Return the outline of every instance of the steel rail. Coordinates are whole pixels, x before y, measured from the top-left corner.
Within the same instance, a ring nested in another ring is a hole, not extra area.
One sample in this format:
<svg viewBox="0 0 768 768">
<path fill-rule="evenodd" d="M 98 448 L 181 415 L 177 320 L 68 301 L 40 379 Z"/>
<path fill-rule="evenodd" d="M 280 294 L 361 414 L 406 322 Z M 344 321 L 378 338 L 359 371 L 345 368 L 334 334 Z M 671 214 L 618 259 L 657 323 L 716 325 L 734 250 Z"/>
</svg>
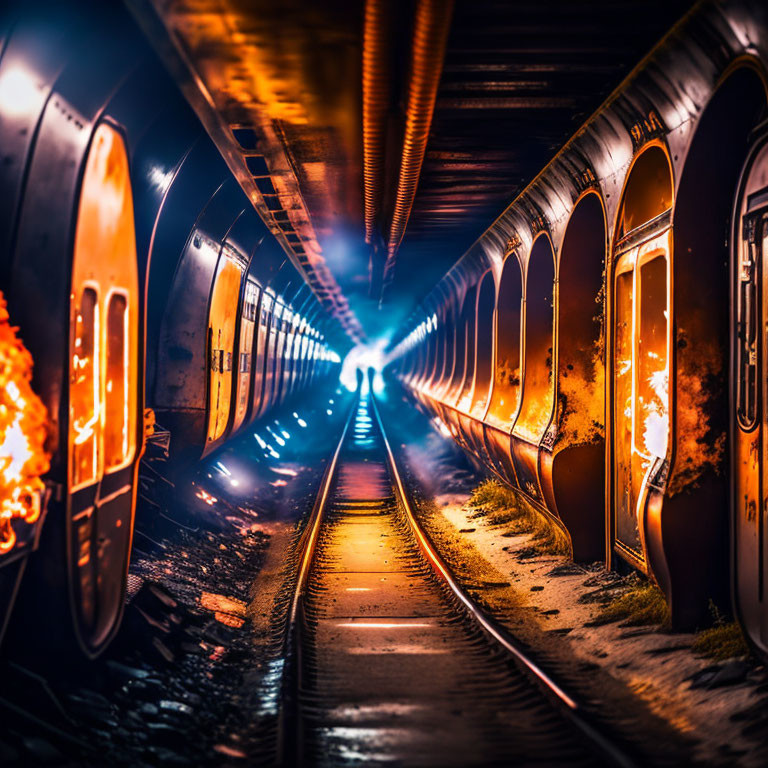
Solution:
<svg viewBox="0 0 768 768">
<path fill-rule="evenodd" d="M 284 676 L 282 687 L 282 704 L 280 708 L 278 726 L 278 743 L 276 754 L 276 765 L 303 765 L 303 742 L 299 709 L 299 697 L 301 689 L 301 627 L 304 619 L 302 599 L 305 593 L 310 569 L 329 494 L 335 477 L 338 460 L 359 401 L 358 395 L 355 395 L 340 438 L 323 475 L 309 519 L 297 545 L 300 563 L 287 618 L 283 658 L 287 660 L 289 665 L 288 674 Z M 287 739 L 289 729 L 293 732 L 293 739 Z"/>
<path fill-rule="evenodd" d="M 559 706 L 568 720 L 587 737 L 611 763 L 622 768 L 638 768 L 638 764 L 621 748 L 592 725 L 586 718 L 578 702 L 570 695 L 532 660 L 508 631 L 476 605 L 456 581 L 447 565 L 418 521 L 402 480 L 391 446 L 388 440 L 376 399 L 371 392 L 371 399 L 387 457 L 390 471 L 399 500 L 411 530 L 430 565 L 487 635 L 513 656 L 522 672 L 536 683 L 553 703 Z"/>
</svg>

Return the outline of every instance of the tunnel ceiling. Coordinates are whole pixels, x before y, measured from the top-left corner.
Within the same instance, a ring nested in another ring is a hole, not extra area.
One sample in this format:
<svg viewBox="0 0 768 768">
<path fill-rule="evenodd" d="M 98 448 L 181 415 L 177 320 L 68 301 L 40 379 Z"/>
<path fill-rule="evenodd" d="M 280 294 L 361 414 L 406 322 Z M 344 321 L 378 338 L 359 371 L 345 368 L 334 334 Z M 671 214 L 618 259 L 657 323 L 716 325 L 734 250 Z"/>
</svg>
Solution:
<svg viewBox="0 0 768 768">
<path fill-rule="evenodd" d="M 398 179 L 406 114 L 414 3 L 380 3 L 389 28 L 387 78 L 389 84 L 384 126 L 386 150 L 378 247 L 373 253 L 366 243 L 363 221 L 362 75 L 364 2 L 327 0 L 127 0 L 260 213 L 308 277 L 316 292 L 342 321 L 353 339 L 376 338 L 394 327 L 526 185 L 692 3 L 687 0 L 519 2 L 500 0 L 456 0 L 418 186 L 402 242 L 385 281 L 381 246 L 389 231 Z"/>
</svg>

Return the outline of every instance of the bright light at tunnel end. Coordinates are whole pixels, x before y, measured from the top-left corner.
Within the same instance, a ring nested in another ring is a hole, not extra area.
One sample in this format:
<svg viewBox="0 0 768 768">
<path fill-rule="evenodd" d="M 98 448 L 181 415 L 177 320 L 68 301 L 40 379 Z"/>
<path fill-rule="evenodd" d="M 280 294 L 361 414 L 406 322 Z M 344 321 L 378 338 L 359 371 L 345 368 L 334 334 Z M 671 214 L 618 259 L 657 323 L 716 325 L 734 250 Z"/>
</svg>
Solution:
<svg viewBox="0 0 768 768">
<path fill-rule="evenodd" d="M 363 374 L 364 389 L 366 386 L 368 369 L 373 369 L 373 390 L 376 395 L 381 394 L 384 390 L 385 386 L 382 372 L 385 366 L 385 349 L 388 343 L 386 339 L 380 339 L 375 342 L 364 344 L 359 344 L 350 350 L 343 362 L 339 380 L 345 388 L 351 392 L 357 390 L 357 371 L 361 370 Z"/>
</svg>

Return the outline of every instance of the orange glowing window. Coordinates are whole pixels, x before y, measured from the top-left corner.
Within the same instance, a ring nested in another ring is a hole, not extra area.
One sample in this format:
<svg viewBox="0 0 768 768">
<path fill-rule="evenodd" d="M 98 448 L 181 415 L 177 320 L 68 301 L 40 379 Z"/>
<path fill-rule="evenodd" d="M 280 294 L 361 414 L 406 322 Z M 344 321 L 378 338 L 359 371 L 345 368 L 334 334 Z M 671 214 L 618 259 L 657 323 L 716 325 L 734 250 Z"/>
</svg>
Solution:
<svg viewBox="0 0 768 768">
<path fill-rule="evenodd" d="M 125 294 L 116 292 L 111 295 L 107 309 L 106 336 L 106 359 L 105 414 L 104 430 L 105 462 L 107 470 L 113 469 L 122 465 L 131 457 L 134 437 L 129 409 L 129 322 L 128 299 Z"/>
<path fill-rule="evenodd" d="M 615 286 L 614 379 L 614 433 L 617 539 L 639 554 L 641 549 L 637 507 L 648 475 L 657 461 L 666 457 L 669 435 L 669 384 L 668 257 L 671 233 L 667 232 L 626 253 L 619 259 Z"/>
<path fill-rule="evenodd" d="M 633 271 L 629 269 L 618 274 L 616 280 L 614 399 L 615 407 L 614 421 L 615 425 L 616 511 L 617 539 L 636 550 L 640 549 L 640 541 L 637 518 L 635 514 L 636 491 L 631 481 L 632 467 L 633 381 L 632 371 L 634 314 L 633 309 L 634 292 L 633 287 Z"/>
<path fill-rule="evenodd" d="M 138 281 L 132 195 L 128 158 L 122 136 L 109 124 L 101 124 L 95 130 L 88 155 L 81 188 L 73 256 L 70 323 L 69 437 L 70 455 L 70 479 L 73 490 L 93 483 L 106 471 L 114 471 L 129 464 L 136 455 L 138 390 Z"/>
<path fill-rule="evenodd" d="M 636 417 L 643 429 L 635 432 L 636 450 L 647 459 L 666 456 L 668 433 L 668 361 L 667 338 L 668 331 L 667 314 L 667 264 L 666 255 L 663 251 L 657 255 L 651 254 L 650 258 L 640 265 L 639 286 L 637 350 L 636 383 Z"/>
<path fill-rule="evenodd" d="M 658 146 L 652 146 L 640 154 L 633 165 L 623 195 L 615 257 L 613 336 L 613 470 L 616 540 L 629 554 L 641 562 L 646 559 L 639 527 L 648 488 L 663 465 L 670 440 L 669 399 L 670 320 L 671 301 L 669 289 L 672 249 L 671 211 L 673 191 L 670 164 L 664 151 Z"/>
<path fill-rule="evenodd" d="M 87 286 L 82 291 L 75 310 L 75 323 L 70 375 L 70 415 L 72 450 L 72 483 L 75 487 L 94 482 L 99 472 L 100 392 L 99 369 L 99 310 L 98 295 L 95 287 Z"/>
<path fill-rule="evenodd" d="M 652 146 L 641 154 L 632 167 L 631 176 L 624 193 L 617 235 L 619 239 L 631 231 L 652 221 L 669 210 L 672 205 L 673 191 L 668 160 L 663 150 L 657 146 Z"/>
</svg>

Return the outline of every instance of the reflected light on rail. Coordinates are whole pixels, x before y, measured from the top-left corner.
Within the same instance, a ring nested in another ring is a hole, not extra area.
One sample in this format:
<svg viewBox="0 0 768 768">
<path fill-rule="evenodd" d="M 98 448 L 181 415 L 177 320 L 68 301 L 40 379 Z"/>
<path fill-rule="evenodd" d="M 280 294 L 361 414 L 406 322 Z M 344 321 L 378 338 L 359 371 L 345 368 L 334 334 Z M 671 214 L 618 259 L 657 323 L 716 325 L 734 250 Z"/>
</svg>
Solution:
<svg viewBox="0 0 768 768">
<path fill-rule="evenodd" d="M 348 353 L 343 362 L 340 377 L 341 383 L 351 392 L 357 390 L 357 371 L 361 370 L 364 375 L 364 383 L 368 369 L 374 369 L 373 388 L 375 394 L 381 394 L 384 389 L 384 380 L 382 374 L 385 363 L 384 351 L 387 343 L 385 338 L 369 344 L 360 344 L 356 346 Z"/>
</svg>

